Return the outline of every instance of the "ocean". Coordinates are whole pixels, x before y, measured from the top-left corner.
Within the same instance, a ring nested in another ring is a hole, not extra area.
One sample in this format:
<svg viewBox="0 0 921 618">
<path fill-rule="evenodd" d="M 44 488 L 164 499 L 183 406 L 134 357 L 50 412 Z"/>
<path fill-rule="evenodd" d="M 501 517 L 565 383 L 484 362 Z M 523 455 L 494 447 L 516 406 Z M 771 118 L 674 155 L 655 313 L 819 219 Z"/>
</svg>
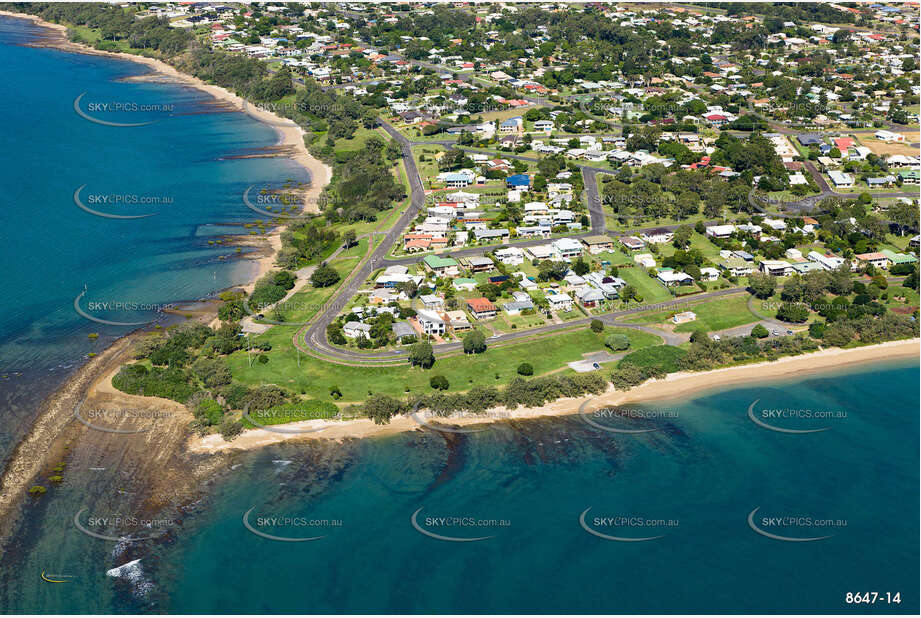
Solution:
<svg viewBox="0 0 921 618">
<path fill-rule="evenodd" d="M 0 78 L 7 102 L 0 146 L 6 154 L 0 173 L 4 194 L 0 216 L 0 253 L 5 293 L 0 296 L 0 402 L 5 416 L 0 432 L 0 460 L 4 459 L 33 421 L 38 404 L 87 358 L 137 326 L 112 325 L 85 318 L 74 309 L 75 298 L 86 290 L 78 306 L 91 317 L 109 322 L 144 323 L 164 318 L 159 310 L 175 302 L 193 301 L 249 279 L 255 270 L 252 261 L 239 260 L 235 248 L 214 243 L 227 234 L 250 232 L 240 226 L 260 218 L 243 204 L 242 193 L 251 185 L 279 186 L 289 179 L 308 181 L 308 173 L 287 159 L 241 158 L 277 143 L 275 130 L 242 114 L 218 110 L 206 93 L 173 84 L 131 83 L 119 79 L 148 72 L 139 64 L 121 60 L 24 46 L 45 32 L 27 20 L 0 17 Z M 93 122 L 75 112 L 75 100 L 82 96 L 76 106 L 86 115 L 101 122 L 145 125 L 124 127 Z M 76 203 L 100 214 L 123 216 L 153 215 L 136 219 L 114 219 L 89 213 Z"/>
<path fill-rule="evenodd" d="M 234 456 L 204 499 L 178 519 L 145 522 L 169 534 L 131 544 L 88 535 L 91 513 L 74 518 L 94 484 L 77 483 L 92 472 L 70 470 L 62 488 L 40 504 L 0 568 L 0 610 L 9 613 L 733 613 L 918 613 L 919 363 L 901 360 L 725 389 L 620 410 L 619 417 L 594 414 L 494 423 L 475 433 L 412 432 L 357 441 L 290 443 Z M 125 62 L 15 46 L 35 32 L 22 21 L 0 20 L 0 72 L 22 103 L 9 108 L 5 148 L 22 154 L 2 169 L 7 188 L 2 247 L 10 291 L 1 301 L 3 382 L 5 454 L 26 425 L 38 400 L 91 351 L 129 328 L 90 323 L 75 312 L 72 301 L 87 285 L 87 296 L 165 303 L 200 297 L 233 281 L 242 265 L 216 259 L 228 250 L 206 244 L 208 224 L 239 225 L 251 220 L 238 197 L 251 182 L 282 181 L 290 172 L 280 160 L 225 158 L 273 143 L 271 130 L 235 113 L 187 113 L 132 128 L 97 125 L 74 114 L 72 100 L 86 90 L 99 101 L 137 98 L 204 112 L 202 95 L 180 87 L 112 81 L 139 69 Z M 102 191 L 172 193 L 183 205 L 161 205 L 160 214 L 146 219 L 111 220 L 86 213 L 73 203 L 73 191 L 85 183 Z M 116 322 L 143 319 L 137 310 L 108 313 Z M 877 593 L 875 605 L 849 602 L 855 593 Z M 120 521 L 97 528 L 118 531 Z"/>
</svg>

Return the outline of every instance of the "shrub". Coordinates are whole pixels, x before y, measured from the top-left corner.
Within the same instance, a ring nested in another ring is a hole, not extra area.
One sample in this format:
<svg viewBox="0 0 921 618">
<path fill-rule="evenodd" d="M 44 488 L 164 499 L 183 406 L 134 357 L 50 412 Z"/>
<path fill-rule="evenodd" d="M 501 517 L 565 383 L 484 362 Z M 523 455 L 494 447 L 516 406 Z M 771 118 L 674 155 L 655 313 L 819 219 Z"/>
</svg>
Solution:
<svg viewBox="0 0 921 618">
<path fill-rule="evenodd" d="M 592 319 L 590 324 L 590 328 L 593 332 L 597 333 L 601 333 L 604 329 L 604 325 L 602 321 L 598 319 Z"/>
<path fill-rule="evenodd" d="M 533 367 L 530 363 L 524 362 L 517 367 L 517 374 L 524 376 L 529 376 L 533 375 L 534 371 L 533 372 Z"/>
<path fill-rule="evenodd" d="M 429 381 L 430 385 L 433 389 L 440 390 L 447 390 L 449 387 L 449 383 L 447 379 L 442 375 L 436 375 L 431 377 Z"/>
<path fill-rule="evenodd" d="M 605 340 L 605 345 L 612 350 L 618 351 L 627 350 L 630 345 L 630 340 L 625 334 L 611 334 Z"/>
<path fill-rule="evenodd" d="M 768 330 L 760 323 L 754 326 L 751 332 L 751 336 L 758 338 L 766 338 L 769 334 Z"/>
</svg>

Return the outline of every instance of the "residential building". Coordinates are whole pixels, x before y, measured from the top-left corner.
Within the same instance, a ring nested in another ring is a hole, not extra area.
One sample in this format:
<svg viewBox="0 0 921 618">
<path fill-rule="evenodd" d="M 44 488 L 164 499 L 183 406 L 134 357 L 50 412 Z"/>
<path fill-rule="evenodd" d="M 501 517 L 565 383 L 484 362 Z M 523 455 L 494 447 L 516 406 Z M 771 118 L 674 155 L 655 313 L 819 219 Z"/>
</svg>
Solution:
<svg viewBox="0 0 921 618">
<path fill-rule="evenodd" d="M 459 272 L 457 261 L 452 258 L 435 255 L 428 255 L 423 259 L 423 263 L 426 269 L 439 276 L 457 276 Z"/>
<path fill-rule="evenodd" d="M 583 238 L 582 242 L 588 249 L 591 254 L 598 254 L 604 252 L 613 250 L 613 239 L 605 235 L 594 235 Z"/>
<path fill-rule="evenodd" d="M 468 309 L 474 317 L 478 320 L 490 319 L 495 317 L 497 313 L 497 307 L 490 301 L 483 297 L 469 298 L 466 303 Z"/>
<path fill-rule="evenodd" d="M 792 267 L 788 262 L 780 260 L 763 260 L 759 265 L 759 270 L 763 273 L 775 276 L 786 276 L 792 273 Z"/>
</svg>

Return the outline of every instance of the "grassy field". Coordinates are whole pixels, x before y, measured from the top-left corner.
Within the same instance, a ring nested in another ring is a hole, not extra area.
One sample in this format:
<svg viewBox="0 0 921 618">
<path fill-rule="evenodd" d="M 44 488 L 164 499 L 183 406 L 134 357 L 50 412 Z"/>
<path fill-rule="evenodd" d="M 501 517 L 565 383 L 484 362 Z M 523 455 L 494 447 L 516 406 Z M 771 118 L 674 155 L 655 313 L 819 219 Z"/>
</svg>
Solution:
<svg viewBox="0 0 921 618">
<path fill-rule="evenodd" d="M 523 362 L 529 362 L 537 376 L 565 367 L 565 363 L 581 359 L 583 354 L 602 350 L 605 336 L 614 333 L 622 333 L 630 338 L 632 350 L 660 343 L 660 339 L 653 335 L 628 329 L 609 328 L 599 335 L 586 328 L 577 328 L 570 332 L 556 334 L 540 342 L 530 341 L 491 349 L 474 357 L 454 356 L 438 359 L 430 370 L 401 366 L 382 367 L 341 365 L 320 360 L 301 353 L 301 367 L 297 363 L 297 352 L 291 343 L 294 327 L 274 327 L 262 335 L 253 338 L 254 342 L 266 341 L 272 344 L 272 350 L 266 353 L 270 360 L 267 364 L 254 363 L 251 368 L 245 351 L 235 353 L 227 359 L 235 379 L 250 385 L 276 384 L 320 400 L 329 401 L 331 387 L 337 386 L 343 394 L 342 402 L 357 402 L 365 399 L 369 393 L 384 393 L 394 396 L 403 396 L 408 392 L 425 393 L 431 391 L 429 380 L 432 375 L 443 375 L 449 380 L 451 391 L 464 391 L 474 386 L 502 385 L 517 376 L 516 367 Z"/>
<path fill-rule="evenodd" d="M 672 299 L 672 297 L 669 291 L 658 281 L 648 276 L 646 270 L 641 267 L 619 268 L 619 277 L 623 279 L 629 284 L 635 287 L 639 293 L 643 298 L 643 302 L 659 302 Z"/>
<path fill-rule="evenodd" d="M 704 328 L 709 331 L 717 331 L 754 322 L 758 319 L 748 308 L 747 302 L 749 297 L 747 294 L 736 294 L 722 299 L 695 304 L 690 309 L 698 315 L 697 320 L 677 326 L 675 332 L 692 332 L 700 328 Z"/>
<path fill-rule="evenodd" d="M 689 310 L 694 312 L 697 316 L 697 320 L 680 325 L 675 328 L 675 332 L 692 332 L 700 328 L 710 331 L 721 330 L 750 323 L 760 319 L 748 309 L 748 294 L 738 294 L 716 300 L 701 302 L 687 306 L 676 307 L 674 310 L 640 313 L 632 316 L 625 321 L 633 323 L 667 324 L 674 313 Z"/>
</svg>

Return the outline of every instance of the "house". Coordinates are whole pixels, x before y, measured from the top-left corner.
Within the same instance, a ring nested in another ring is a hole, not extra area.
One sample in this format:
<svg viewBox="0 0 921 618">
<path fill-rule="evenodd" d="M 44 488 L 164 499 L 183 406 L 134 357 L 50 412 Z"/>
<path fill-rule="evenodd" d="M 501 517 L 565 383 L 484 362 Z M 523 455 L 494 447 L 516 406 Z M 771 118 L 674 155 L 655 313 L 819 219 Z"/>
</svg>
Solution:
<svg viewBox="0 0 921 618">
<path fill-rule="evenodd" d="M 450 172 L 448 173 L 440 174 L 438 179 L 444 182 L 447 188 L 463 188 L 472 185 L 475 180 L 475 176 L 471 174 L 459 172 Z"/>
<path fill-rule="evenodd" d="M 552 132 L 554 128 L 554 124 L 553 121 L 547 120 L 541 120 L 534 122 L 533 126 L 535 131 L 543 132 L 548 134 Z"/>
<path fill-rule="evenodd" d="M 643 254 L 638 254 L 634 256 L 634 262 L 640 265 L 645 268 L 651 268 L 655 267 L 656 263 L 654 257 L 649 253 L 645 253 Z"/>
<path fill-rule="evenodd" d="M 871 265 L 877 268 L 889 269 L 890 263 L 889 258 L 884 254 L 880 252 L 872 252 L 870 253 L 856 254 L 855 258 L 862 263 Z"/>
<path fill-rule="evenodd" d="M 582 244 L 571 238 L 561 238 L 552 242 L 551 245 L 554 256 L 561 260 L 565 260 L 581 256 L 582 254 Z"/>
<path fill-rule="evenodd" d="M 466 301 L 467 308 L 476 319 L 481 320 L 494 318 L 497 313 L 497 307 L 490 301 L 483 297 L 478 297 L 476 298 L 471 298 Z"/>
<path fill-rule="evenodd" d="M 879 252 L 887 257 L 893 266 L 901 264 L 918 262 L 918 258 L 912 255 L 903 253 L 896 253 L 888 249 L 884 249 Z"/>
<path fill-rule="evenodd" d="M 854 187 L 854 177 L 850 174 L 834 170 L 828 172 L 829 178 L 836 187 L 843 188 Z"/>
<path fill-rule="evenodd" d="M 885 142 L 905 142 L 905 135 L 903 134 L 893 132 L 886 130 L 879 130 L 873 135 L 878 139 Z"/>
<path fill-rule="evenodd" d="M 551 310 L 559 312 L 560 311 L 571 311 L 573 304 L 573 300 L 568 294 L 562 293 L 550 294 L 546 295 L 546 299 L 548 302 Z"/>
<path fill-rule="evenodd" d="M 431 310 L 440 309 L 444 307 L 444 299 L 438 295 L 432 294 L 424 294 L 419 297 L 425 308 Z"/>
<path fill-rule="evenodd" d="M 520 248 L 514 247 L 509 247 L 507 248 L 499 249 L 494 252 L 495 256 L 502 264 L 515 266 L 522 264 L 524 260 L 524 253 Z"/>
<path fill-rule="evenodd" d="M 550 259 L 553 254 L 553 248 L 549 245 L 536 245 L 525 249 L 526 254 L 531 256 L 532 259 L 541 261 Z"/>
<path fill-rule="evenodd" d="M 691 311 L 686 311 L 684 312 L 677 313 L 672 317 L 672 322 L 677 325 L 678 324 L 682 324 L 696 320 L 697 317 L 695 313 Z"/>
<path fill-rule="evenodd" d="M 447 326 L 445 320 L 435 311 L 424 309 L 419 309 L 416 314 L 416 318 L 420 326 L 423 333 L 427 335 L 440 335 L 445 333 Z"/>
<path fill-rule="evenodd" d="M 762 273 L 775 276 L 786 276 L 792 273 L 792 267 L 788 262 L 780 260 L 764 260 L 759 264 L 759 269 Z"/>
<path fill-rule="evenodd" d="M 534 309 L 533 301 L 529 300 L 517 300 L 503 304 L 503 309 L 510 315 L 519 315 L 522 311 Z"/>
<path fill-rule="evenodd" d="M 886 187 L 890 186 L 896 182 L 896 178 L 892 175 L 885 175 L 887 176 L 867 178 L 867 183 L 868 187 L 872 188 L 879 187 Z"/>
<path fill-rule="evenodd" d="M 509 239 L 510 234 L 508 229 L 501 228 L 503 229 L 477 229 L 473 230 L 474 237 L 477 242 L 492 242 L 496 241 L 505 242 Z"/>
<path fill-rule="evenodd" d="M 631 236 L 620 237 L 620 242 L 629 250 L 640 250 L 644 248 L 645 244 L 643 241 L 638 238 Z"/>
<path fill-rule="evenodd" d="M 845 263 L 844 259 L 840 257 L 832 255 L 825 255 L 821 254 L 816 251 L 811 251 L 807 254 L 807 258 L 811 261 L 818 263 L 826 270 L 830 271 L 838 268 Z"/>
<path fill-rule="evenodd" d="M 523 121 L 522 117 L 518 116 L 500 122 L 499 127 L 499 132 L 503 134 L 508 134 L 515 133 L 520 134 L 522 133 Z"/>
<path fill-rule="evenodd" d="M 438 276 L 457 276 L 459 272 L 457 261 L 452 258 L 435 255 L 428 255 L 423 259 L 423 263 L 426 269 Z"/>
<path fill-rule="evenodd" d="M 363 337 L 370 338 L 371 325 L 366 324 L 354 321 L 348 321 L 343 326 L 343 333 L 345 337 L 354 339 L 356 338 Z"/>
<path fill-rule="evenodd" d="M 596 271 L 587 274 L 585 277 L 586 282 L 592 287 L 600 291 L 606 299 L 612 299 L 617 298 L 621 288 L 627 285 L 623 279 L 606 275 L 600 272 Z"/>
<path fill-rule="evenodd" d="M 462 291 L 470 291 L 476 288 L 477 284 L 477 280 L 470 278 L 457 278 L 452 282 L 452 286 L 455 290 Z"/>
<path fill-rule="evenodd" d="M 506 177 L 506 186 L 510 189 L 522 189 L 527 190 L 530 185 L 530 177 L 526 174 L 517 174 Z"/>
<path fill-rule="evenodd" d="M 899 177 L 903 184 L 919 184 L 919 179 L 921 179 L 921 173 L 917 170 L 903 170 L 898 173 Z"/>
<path fill-rule="evenodd" d="M 595 235 L 583 238 L 582 242 L 588 249 L 589 253 L 593 254 L 598 254 L 607 251 L 611 251 L 613 248 L 613 239 L 605 235 Z"/>
<path fill-rule="evenodd" d="M 495 266 L 492 260 L 486 257 L 474 256 L 472 257 L 466 258 L 465 262 L 467 267 L 471 272 L 476 273 L 489 271 L 494 269 Z"/>
<path fill-rule="evenodd" d="M 710 267 L 704 267 L 700 269 L 701 276 L 699 280 L 707 282 L 715 281 L 719 278 L 720 274 L 716 268 Z"/>
<path fill-rule="evenodd" d="M 417 333 L 408 322 L 402 321 L 393 323 L 392 330 L 398 342 L 405 337 L 415 337 Z"/>
<path fill-rule="evenodd" d="M 657 278 L 661 283 L 667 287 L 686 285 L 693 285 L 693 278 L 689 275 L 685 273 L 668 269 L 662 269 L 657 273 Z"/>
<path fill-rule="evenodd" d="M 735 277 L 747 275 L 752 273 L 754 269 L 750 263 L 738 257 L 731 257 L 722 261 L 718 264 L 719 268 L 729 273 L 729 275 Z"/>
<path fill-rule="evenodd" d="M 464 312 L 460 310 L 453 310 L 445 313 L 448 319 L 451 328 L 456 332 L 470 330 L 472 326 Z"/>
<path fill-rule="evenodd" d="M 729 238 L 736 229 L 734 225 L 729 224 L 727 225 L 723 225 L 707 226 L 705 229 L 706 237 L 711 238 L 724 239 Z"/>
<path fill-rule="evenodd" d="M 664 228 L 657 228 L 650 230 L 644 231 L 641 236 L 643 241 L 654 244 L 662 244 L 671 242 L 673 238 L 673 232 L 670 231 Z"/>
<path fill-rule="evenodd" d="M 588 308 L 596 307 L 599 303 L 603 302 L 605 298 L 604 294 L 599 290 L 593 287 L 585 286 L 575 291 L 576 297 L 582 306 Z"/>
</svg>

